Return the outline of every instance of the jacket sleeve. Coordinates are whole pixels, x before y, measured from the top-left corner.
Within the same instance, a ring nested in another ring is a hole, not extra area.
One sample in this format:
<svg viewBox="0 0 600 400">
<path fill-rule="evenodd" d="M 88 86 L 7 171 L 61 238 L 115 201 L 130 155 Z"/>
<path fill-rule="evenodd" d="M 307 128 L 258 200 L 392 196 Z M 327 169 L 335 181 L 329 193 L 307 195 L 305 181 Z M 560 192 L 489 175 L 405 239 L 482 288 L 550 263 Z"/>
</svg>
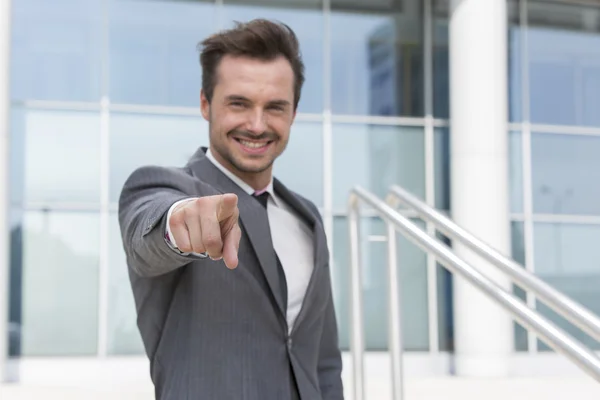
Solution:
<svg viewBox="0 0 600 400">
<path fill-rule="evenodd" d="M 176 202 L 183 199 L 197 196 L 192 196 L 194 185 L 191 178 L 181 170 L 150 166 L 139 168 L 130 175 L 123 188 L 119 201 L 119 221 L 124 250 L 130 267 L 134 272 L 143 277 L 152 277 L 165 274 L 189 263 L 194 260 L 194 256 L 180 254 L 167 244 L 165 235 L 166 229 L 166 216 L 169 209 Z"/>
</svg>

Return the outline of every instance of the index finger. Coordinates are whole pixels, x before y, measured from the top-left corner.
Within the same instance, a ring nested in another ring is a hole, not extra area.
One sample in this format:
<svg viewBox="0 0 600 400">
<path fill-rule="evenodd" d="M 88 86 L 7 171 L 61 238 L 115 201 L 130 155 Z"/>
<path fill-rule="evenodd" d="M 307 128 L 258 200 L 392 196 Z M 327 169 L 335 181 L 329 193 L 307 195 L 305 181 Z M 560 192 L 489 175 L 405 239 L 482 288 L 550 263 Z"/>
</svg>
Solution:
<svg viewBox="0 0 600 400">
<path fill-rule="evenodd" d="M 225 194 L 221 196 L 219 203 L 217 207 L 217 221 L 221 222 L 235 215 L 238 199 L 237 195 L 233 194 Z"/>
</svg>

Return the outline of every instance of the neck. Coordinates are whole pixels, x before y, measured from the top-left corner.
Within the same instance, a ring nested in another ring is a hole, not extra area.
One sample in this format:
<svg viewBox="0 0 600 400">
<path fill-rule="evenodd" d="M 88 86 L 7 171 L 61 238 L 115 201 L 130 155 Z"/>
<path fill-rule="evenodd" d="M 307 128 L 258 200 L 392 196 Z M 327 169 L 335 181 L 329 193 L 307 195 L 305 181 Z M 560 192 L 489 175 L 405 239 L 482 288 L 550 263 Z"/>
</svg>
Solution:
<svg viewBox="0 0 600 400">
<path fill-rule="evenodd" d="M 211 148 L 211 152 L 213 156 L 221 165 L 239 178 L 255 190 L 258 191 L 264 190 L 268 186 L 272 179 L 272 164 L 266 169 L 260 172 L 250 172 L 242 171 L 237 168 L 230 162 L 223 157 L 222 157 L 220 153 Z"/>
</svg>

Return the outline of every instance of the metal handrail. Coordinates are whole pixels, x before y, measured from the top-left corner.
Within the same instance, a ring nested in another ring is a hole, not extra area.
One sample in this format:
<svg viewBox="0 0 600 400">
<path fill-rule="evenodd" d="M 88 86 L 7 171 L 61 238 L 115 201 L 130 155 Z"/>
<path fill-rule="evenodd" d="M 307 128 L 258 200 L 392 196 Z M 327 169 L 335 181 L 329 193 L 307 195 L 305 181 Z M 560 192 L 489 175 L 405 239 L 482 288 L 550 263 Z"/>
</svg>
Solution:
<svg viewBox="0 0 600 400">
<path fill-rule="evenodd" d="M 459 275 L 507 310 L 524 327 L 533 331 L 555 351 L 564 355 L 576 365 L 600 383 L 600 359 L 588 348 L 531 308 L 518 298 L 482 274 L 475 268 L 460 258 L 447 246 L 437 239 L 433 238 L 389 205 L 364 189 L 356 186 L 350 193 L 348 205 L 349 217 L 349 231 L 351 250 L 351 284 L 352 314 L 351 349 L 353 360 L 353 387 L 355 400 L 364 400 L 364 335 L 363 328 L 361 267 L 359 245 L 359 215 L 360 201 L 370 205 L 388 225 L 388 234 L 392 229 L 402 233 L 405 237 L 425 251 L 434 255 L 440 264 L 453 273 Z M 396 388 L 403 386 L 401 372 L 397 368 L 401 363 L 401 349 L 398 345 L 401 340 L 399 337 L 389 337 L 393 342 L 392 360 L 394 392 L 396 399 L 401 398 L 402 392 Z M 390 319 L 393 331 L 400 331 L 399 309 L 400 305 L 396 300 L 395 305 L 390 303 L 390 312 L 396 312 Z M 388 270 L 396 269 L 395 258 L 395 251 L 388 251 Z M 388 245 L 395 246 L 395 240 L 391 240 Z M 390 299 L 395 294 L 389 293 Z M 390 282 L 390 288 L 394 285 Z"/>
<path fill-rule="evenodd" d="M 406 190 L 398 186 L 391 186 L 387 204 L 393 205 L 398 201 L 416 211 L 421 218 L 432 223 L 443 233 L 450 238 L 461 242 L 479 255 L 510 276 L 514 283 L 523 289 L 533 293 L 557 313 L 569 321 L 596 340 L 600 342 L 600 318 L 582 305 L 557 290 L 532 273 L 499 252 L 461 227 L 453 221 Z"/>
</svg>

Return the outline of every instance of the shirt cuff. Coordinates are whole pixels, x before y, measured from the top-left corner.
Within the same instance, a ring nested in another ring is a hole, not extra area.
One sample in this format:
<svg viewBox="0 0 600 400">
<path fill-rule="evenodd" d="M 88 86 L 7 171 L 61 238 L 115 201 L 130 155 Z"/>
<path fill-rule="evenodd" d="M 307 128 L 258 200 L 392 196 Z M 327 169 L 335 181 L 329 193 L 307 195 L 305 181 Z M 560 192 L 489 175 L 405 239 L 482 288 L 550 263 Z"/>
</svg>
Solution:
<svg viewBox="0 0 600 400">
<path fill-rule="evenodd" d="M 194 256 L 202 258 L 208 257 L 207 253 L 182 252 L 178 247 L 175 239 L 170 227 L 170 218 L 173 211 L 180 203 L 188 202 L 193 198 L 189 198 L 178 201 L 171 206 L 168 211 L 167 216 L 165 235 L 165 241 L 168 246 L 175 252 L 181 255 L 186 256 Z"/>
</svg>

